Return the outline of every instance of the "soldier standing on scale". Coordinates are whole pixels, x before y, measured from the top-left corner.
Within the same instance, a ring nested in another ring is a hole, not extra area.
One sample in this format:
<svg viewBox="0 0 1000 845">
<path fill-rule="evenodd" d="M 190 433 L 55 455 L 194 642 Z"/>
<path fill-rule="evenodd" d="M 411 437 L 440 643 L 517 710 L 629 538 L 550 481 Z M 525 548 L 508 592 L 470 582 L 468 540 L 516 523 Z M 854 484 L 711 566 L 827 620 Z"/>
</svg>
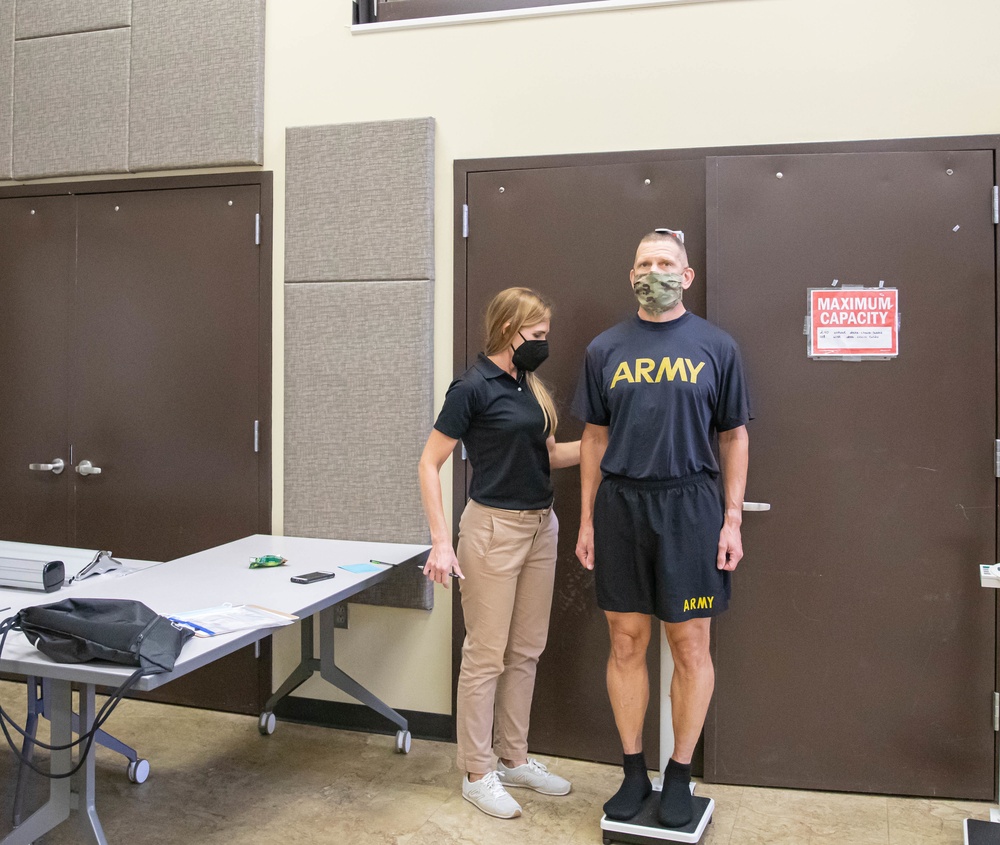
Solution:
<svg viewBox="0 0 1000 845">
<path fill-rule="evenodd" d="M 714 671 L 709 650 L 710 618 L 728 608 L 730 576 L 742 557 L 741 520 L 748 461 L 749 398 L 738 346 L 728 334 L 685 309 L 681 296 L 694 279 L 680 231 L 658 229 L 641 238 L 630 279 L 639 304 L 638 314 L 599 335 L 589 346 L 572 410 L 586 424 L 581 447 L 582 511 L 576 554 L 584 567 L 595 570 L 598 606 L 605 611 L 612 639 L 606 682 L 624 754 L 624 779 L 617 793 L 603 807 L 608 818 L 623 820 L 635 816 L 652 790 L 642 749 L 642 732 L 649 694 L 646 654 L 651 635 L 651 616 L 662 620 L 674 663 L 671 693 L 674 750 L 664 773 L 658 820 L 668 828 L 682 828 L 691 821 L 690 765 L 714 688 Z"/>
</svg>

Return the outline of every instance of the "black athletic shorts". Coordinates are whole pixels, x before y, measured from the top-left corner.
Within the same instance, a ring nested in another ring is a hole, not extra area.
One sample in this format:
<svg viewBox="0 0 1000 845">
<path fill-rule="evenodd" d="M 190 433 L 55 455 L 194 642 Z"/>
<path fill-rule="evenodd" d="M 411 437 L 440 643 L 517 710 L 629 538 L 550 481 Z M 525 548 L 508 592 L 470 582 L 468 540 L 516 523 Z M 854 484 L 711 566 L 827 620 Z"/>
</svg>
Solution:
<svg viewBox="0 0 1000 845">
<path fill-rule="evenodd" d="M 596 495 L 594 516 L 595 568 L 598 607 L 607 611 L 645 613 L 668 622 L 681 622 L 692 618 L 713 616 L 727 609 L 730 595 L 730 572 L 719 570 L 716 565 L 719 539 L 724 516 L 721 492 L 714 477 L 705 473 L 664 481 L 645 481 L 610 475 L 603 478 Z"/>
</svg>

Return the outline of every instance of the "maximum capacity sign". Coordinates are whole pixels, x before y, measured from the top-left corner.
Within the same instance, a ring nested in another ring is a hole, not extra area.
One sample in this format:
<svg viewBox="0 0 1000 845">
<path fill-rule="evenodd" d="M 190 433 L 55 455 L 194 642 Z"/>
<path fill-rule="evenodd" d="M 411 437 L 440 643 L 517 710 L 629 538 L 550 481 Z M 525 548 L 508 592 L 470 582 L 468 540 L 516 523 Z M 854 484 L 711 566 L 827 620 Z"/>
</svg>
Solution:
<svg viewBox="0 0 1000 845">
<path fill-rule="evenodd" d="M 823 289 L 809 288 L 810 334 L 809 357 L 894 357 L 898 355 L 898 288 L 861 288 Z"/>
</svg>

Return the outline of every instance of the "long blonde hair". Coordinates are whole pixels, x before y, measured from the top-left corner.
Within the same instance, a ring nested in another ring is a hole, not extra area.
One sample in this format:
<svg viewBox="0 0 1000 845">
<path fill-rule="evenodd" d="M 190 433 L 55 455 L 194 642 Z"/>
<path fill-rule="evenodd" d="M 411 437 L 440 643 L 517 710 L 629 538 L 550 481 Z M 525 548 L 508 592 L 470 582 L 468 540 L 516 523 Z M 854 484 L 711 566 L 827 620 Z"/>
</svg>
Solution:
<svg viewBox="0 0 1000 845">
<path fill-rule="evenodd" d="M 499 292 L 488 305 L 485 318 L 486 342 L 485 354 L 490 357 L 509 348 L 518 332 L 526 326 L 531 326 L 550 319 L 552 311 L 551 304 L 535 291 L 522 287 L 512 287 Z M 558 421 L 554 401 L 545 384 L 532 372 L 525 372 L 525 381 L 541 407 L 544 417 L 546 429 L 549 435 L 554 435 Z"/>
</svg>

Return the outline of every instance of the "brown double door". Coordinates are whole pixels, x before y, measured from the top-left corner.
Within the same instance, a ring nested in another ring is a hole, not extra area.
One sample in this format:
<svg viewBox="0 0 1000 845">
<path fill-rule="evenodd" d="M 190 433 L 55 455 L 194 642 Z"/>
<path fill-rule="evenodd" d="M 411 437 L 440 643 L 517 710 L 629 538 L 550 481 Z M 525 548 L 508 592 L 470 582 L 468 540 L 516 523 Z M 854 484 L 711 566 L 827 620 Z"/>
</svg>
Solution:
<svg viewBox="0 0 1000 845">
<path fill-rule="evenodd" d="M 268 365 L 262 330 L 259 246 L 255 243 L 261 188 L 255 185 L 2 199 L 0 203 L 0 228 L 8 234 L 0 246 L 0 358 L 5 376 L 0 385 L 0 539 L 106 549 L 124 557 L 166 560 L 268 529 L 269 491 L 260 484 L 263 436 L 262 367 Z M 172 699 L 253 713 L 269 679 L 269 668 L 250 651 L 198 679 L 180 681 L 164 689 Z M 65 471 L 29 470 L 29 464 L 50 463 L 62 459 Z M 76 471 L 85 460 L 101 472 L 84 475 Z"/>
<path fill-rule="evenodd" d="M 990 711 L 996 667 L 994 594 L 980 587 L 975 567 L 996 555 L 996 492 L 991 460 L 997 402 L 994 239 L 989 204 L 994 154 L 988 151 L 712 157 L 709 151 L 640 162 L 510 169 L 468 167 L 469 236 L 465 245 L 465 331 L 459 338 L 469 360 L 482 345 L 481 311 L 493 292 L 515 283 L 537 288 L 554 300 L 550 360 L 539 373 L 554 387 L 563 419 L 560 440 L 577 436 L 581 426 L 567 414 L 584 348 L 594 335 L 635 310 L 626 276 L 640 235 L 659 225 L 684 229 L 696 278 L 687 307 L 710 318 L 732 333 L 744 349 L 754 402 L 748 500 L 771 502 L 772 511 L 744 516 L 745 561 L 735 575 L 733 606 L 713 626 L 717 688 L 704 739 L 704 774 L 719 782 L 986 799 L 994 788 L 994 737 Z M 603 683 L 608 638 L 590 579 L 572 556 L 578 525 L 578 473 L 555 472 L 561 535 L 550 643 L 539 668 L 530 744 L 537 751 L 616 762 L 621 754 Z M 901 356 L 892 362 L 815 362 L 806 357 L 805 291 L 833 281 L 900 288 Z M 647 721 L 646 752 L 655 747 L 657 677 L 651 664 L 654 695 Z"/>
</svg>

